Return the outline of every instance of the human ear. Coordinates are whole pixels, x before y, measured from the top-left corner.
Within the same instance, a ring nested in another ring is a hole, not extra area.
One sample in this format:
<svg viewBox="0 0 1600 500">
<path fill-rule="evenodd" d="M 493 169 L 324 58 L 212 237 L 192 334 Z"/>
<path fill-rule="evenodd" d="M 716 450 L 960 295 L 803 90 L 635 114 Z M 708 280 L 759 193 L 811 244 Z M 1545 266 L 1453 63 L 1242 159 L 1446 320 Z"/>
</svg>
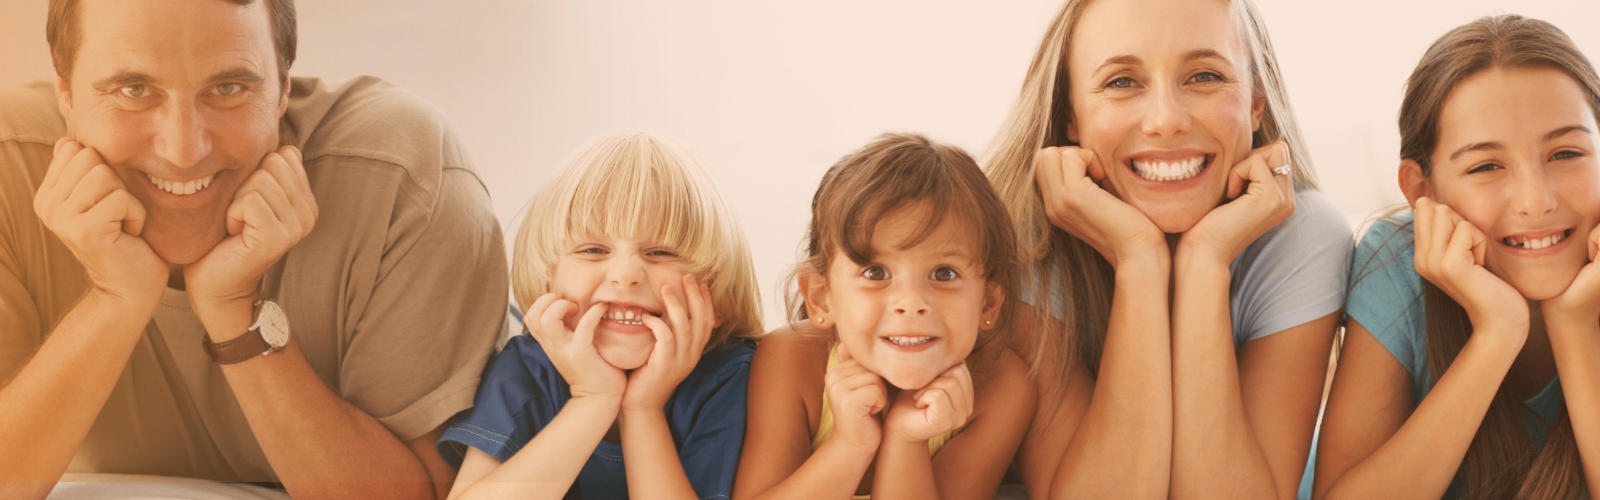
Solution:
<svg viewBox="0 0 1600 500">
<path fill-rule="evenodd" d="M 292 86 L 292 84 L 286 71 L 280 81 L 281 92 L 278 113 L 280 120 L 286 112 L 289 101 L 290 90 Z"/>
<path fill-rule="evenodd" d="M 1002 306 L 1005 299 L 1005 289 L 998 284 L 990 283 L 986 288 L 984 296 L 984 303 L 981 312 L 982 323 L 980 325 L 980 330 L 988 330 L 993 328 L 998 321 Z"/>
<path fill-rule="evenodd" d="M 1253 93 L 1251 108 L 1251 121 L 1252 131 L 1256 132 L 1260 131 L 1266 109 L 1267 101 L 1265 93 L 1261 91 L 1261 81 L 1256 81 L 1257 91 Z"/>
<path fill-rule="evenodd" d="M 1408 204 L 1414 208 L 1417 199 L 1423 197 L 1433 197 L 1431 183 L 1428 178 L 1423 172 L 1419 163 L 1410 159 L 1404 159 L 1401 163 L 1398 174 L 1398 181 L 1399 187 L 1406 199 Z"/>
<path fill-rule="evenodd" d="M 71 109 L 71 105 L 70 82 L 65 78 L 58 75 L 55 89 L 58 100 L 58 109 L 60 113 L 64 118 L 69 116 Z"/>
<path fill-rule="evenodd" d="M 1066 135 L 1069 142 L 1074 145 L 1081 144 L 1079 140 L 1077 128 L 1075 124 L 1075 120 L 1068 120 L 1066 131 Z"/>
<path fill-rule="evenodd" d="M 807 315 L 816 327 L 825 328 L 831 326 L 832 322 L 829 316 L 830 310 L 828 302 L 828 289 L 825 277 L 812 273 L 806 273 L 799 276 L 798 283 L 803 297 Z"/>
</svg>

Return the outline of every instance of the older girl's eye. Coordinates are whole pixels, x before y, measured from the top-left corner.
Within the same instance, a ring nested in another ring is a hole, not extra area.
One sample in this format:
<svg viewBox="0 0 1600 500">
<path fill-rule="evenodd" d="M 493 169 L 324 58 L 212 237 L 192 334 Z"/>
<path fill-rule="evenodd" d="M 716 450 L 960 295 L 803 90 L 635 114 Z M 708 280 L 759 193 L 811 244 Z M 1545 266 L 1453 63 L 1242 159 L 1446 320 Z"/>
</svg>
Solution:
<svg viewBox="0 0 1600 500">
<path fill-rule="evenodd" d="M 1467 171 L 1468 174 L 1483 173 L 1505 168 L 1495 163 L 1486 163 L 1472 168 Z"/>
<path fill-rule="evenodd" d="M 1551 156 L 1550 161 L 1562 160 L 1582 157 L 1584 154 L 1578 151 L 1566 150 L 1558 152 Z"/>
<path fill-rule="evenodd" d="M 147 86 L 143 84 L 136 84 L 123 87 L 119 89 L 120 93 L 127 97 L 136 99 L 146 97 L 149 95 L 149 90 Z"/>
<path fill-rule="evenodd" d="M 889 278 L 889 275 L 886 269 L 878 265 L 873 265 L 862 270 L 861 275 L 865 278 L 871 280 L 885 280 Z"/>
<path fill-rule="evenodd" d="M 946 266 L 940 266 L 933 271 L 930 278 L 936 281 L 950 281 L 959 277 L 959 273 L 953 268 Z"/>
<path fill-rule="evenodd" d="M 228 96 L 239 92 L 242 88 L 239 84 L 233 83 L 225 83 L 217 85 L 214 89 L 214 91 L 217 95 Z"/>
<path fill-rule="evenodd" d="M 1134 81 L 1128 77 L 1120 77 L 1108 82 L 1105 86 L 1108 88 L 1116 88 L 1121 89 L 1130 88 L 1134 85 Z"/>
</svg>

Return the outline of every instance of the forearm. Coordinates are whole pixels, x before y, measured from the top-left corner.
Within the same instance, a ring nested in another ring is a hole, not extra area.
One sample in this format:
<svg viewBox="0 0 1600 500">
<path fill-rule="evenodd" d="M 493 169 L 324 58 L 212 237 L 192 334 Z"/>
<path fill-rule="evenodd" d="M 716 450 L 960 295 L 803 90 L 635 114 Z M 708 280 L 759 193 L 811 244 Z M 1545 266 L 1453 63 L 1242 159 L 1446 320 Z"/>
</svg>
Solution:
<svg viewBox="0 0 1600 500">
<path fill-rule="evenodd" d="M 223 372 L 236 397 L 253 433 L 280 480 L 291 495 L 297 498 L 343 498 L 366 497 L 403 498 L 435 498 L 431 480 L 418 458 L 393 434 L 373 418 L 332 392 L 314 372 L 292 340 L 287 347 L 278 352 L 223 367 Z"/>
<path fill-rule="evenodd" d="M 624 411 L 621 416 L 621 434 L 624 462 L 630 498 L 647 499 L 698 499 L 697 495 L 687 477 L 673 441 L 666 417 L 661 409 L 634 412 Z"/>
<path fill-rule="evenodd" d="M 1395 498 L 1437 499 L 1442 496 L 1454 477 L 1500 385 L 1521 347 L 1521 343 L 1504 341 L 1507 335 L 1485 329 L 1474 334 L 1439 381 L 1395 433 L 1379 447 L 1335 479 L 1323 499 Z"/>
<path fill-rule="evenodd" d="M 1587 488 L 1591 492 L 1600 487 L 1600 360 L 1600 325 L 1585 323 L 1571 326 L 1550 324 L 1550 337 L 1569 418 L 1582 462 Z"/>
<path fill-rule="evenodd" d="M 0 485 L 15 482 L 54 483 L 62 475 L 85 438 L 125 368 L 133 350 L 154 313 L 154 308 L 125 302 L 107 294 L 91 291 L 65 315 L 32 358 L 0 392 L 0 450 L 30 450 L 26 453 L 0 453 Z M 10 498 L 9 485 L 0 488 L 0 497 Z"/>
<path fill-rule="evenodd" d="M 531 441 L 508 460 L 483 477 L 469 483 L 458 482 L 450 496 L 450 500 L 467 499 L 527 498 L 534 499 L 560 499 L 568 491 L 586 462 L 617 417 L 620 406 L 620 396 L 590 396 L 571 399 L 559 412 Z"/>
<path fill-rule="evenodd" d="M 1172 387 L 1170 326 L 1168 320 L 1168 285 L 1170 278 L 1168 260 L 1150 258 L 1138 261 L 1124 260 L 1117 270 L 1110 321 L 1093 395 L 1080 425 L 1067 447 L 1051 485 L 1051 498 L 1165 498 L 1168 494 L 1172 446 Z M 1087 336 L 1093 332 L 1076 332 Z"/>
<path fill-rule="evenodd" d="M 1251 427 L 1243 402 L 1228 299 L 1231 277 L 1227 262 L 1180 250 L 1174 262 L 1175 276 L 1172 318 L 1173 419 L 1172 497 L 1177 498 L 1292 498 L 1298 484 L 1277 485 L 1271 466 Z"/>
<path fill-rule="evenodd" d="M 752 500 L 778 500 L 847 499 L 853 496 L 874 459 L 875 451 L 854 449 L 830 439 L 820 447 L 795 471 L 779 483 L 756 495 Z"/>
<path fill-rule="evenodd" d="M 890 439 L 886 437 L 879 449 L 874 474 L 872 498 L 879 500 L 906 499 L 942 499 L 933 472 L 932 458 L 926 441 L 911 443 Z"/>
</svg>

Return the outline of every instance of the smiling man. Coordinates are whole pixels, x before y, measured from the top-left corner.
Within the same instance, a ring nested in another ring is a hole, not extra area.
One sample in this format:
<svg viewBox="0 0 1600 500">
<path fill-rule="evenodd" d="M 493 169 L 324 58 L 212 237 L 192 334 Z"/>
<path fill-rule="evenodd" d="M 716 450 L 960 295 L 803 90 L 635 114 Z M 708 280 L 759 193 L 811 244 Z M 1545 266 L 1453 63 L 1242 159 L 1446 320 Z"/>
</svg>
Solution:
<svg viewBox="0 0 1600 500">
<path fill-rule="evenodd" d="M 331 88 L 314 79 L 289 79 L 296 46 L 293 0 L 51 0 L 47 30 L 58 81 L 0 93 L 0 339 L 0 498 L 44 497 L 65 472 L 95 472 L 276 483 L 299 498 L 440 498 L 455 474 L 433 450 L 449 416 L 470 406 L 481 369 L 504 325 L 507 279 L 502 238 L 485 189 L 460 141 L 437 110 L 395 86 L 365 77 Z"/>
</svg>

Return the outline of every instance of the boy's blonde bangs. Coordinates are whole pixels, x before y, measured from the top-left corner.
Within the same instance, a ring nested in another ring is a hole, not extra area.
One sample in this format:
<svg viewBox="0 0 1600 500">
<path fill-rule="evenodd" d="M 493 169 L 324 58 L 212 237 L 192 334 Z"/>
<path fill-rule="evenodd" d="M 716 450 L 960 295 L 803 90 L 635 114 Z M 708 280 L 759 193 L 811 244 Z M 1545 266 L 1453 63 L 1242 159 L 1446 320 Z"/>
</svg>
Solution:
<svg viewBox="0 0 1600 500">
<path fill-rule="evenodd" d="M 689 263 L 685 270 L 711 285 L 716 311 L 724 320 L 707 346 L 714 347 L 729 337 L 756 338 L 763 332 L 755 274 L 746 241 L 731 210 L 724 204 L 702 160 L 684 145 L 663 134 L 629 131 L 606 135 L 568 160 L 556 181 L 541 189 L 530 206 L 516 240 L 513 262 L 513 286 L 519 304 L 526 306 L 551 290 L 554 268 L 575 238 L 600 235 L 651 242 L 665 246 Z"/>
</svg>

